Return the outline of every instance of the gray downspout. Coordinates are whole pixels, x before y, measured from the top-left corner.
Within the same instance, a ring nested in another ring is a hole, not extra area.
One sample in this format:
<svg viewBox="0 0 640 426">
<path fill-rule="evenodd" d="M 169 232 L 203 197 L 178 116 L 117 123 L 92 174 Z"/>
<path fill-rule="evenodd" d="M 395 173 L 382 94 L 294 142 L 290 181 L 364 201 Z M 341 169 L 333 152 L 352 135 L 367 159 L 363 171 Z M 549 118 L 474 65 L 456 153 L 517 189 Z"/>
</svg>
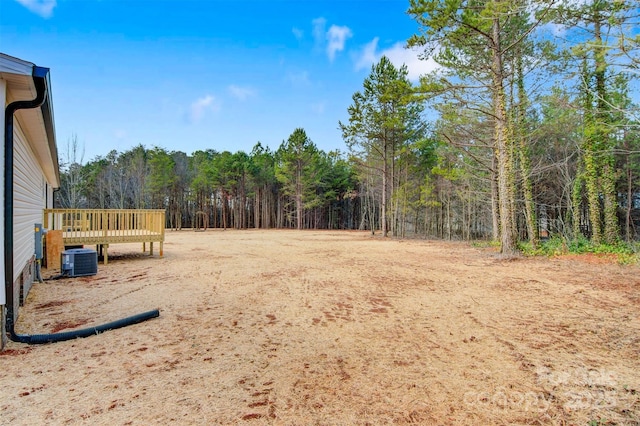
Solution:
<svg viewBox="0 0 640 426">
<path fill-rule="evenodd" d="M 19 334 L 15 332 L 15 324 L 14 285 L 13 276 L 14 272 L 13 239 L 14 234 L 13 223 L 13 170 L 14 166 L 13 157 L 13 150 L 14 146 L 13 135 L 14 112 L 20 109 L 28 109 L 40 107 L 46 101 L 48 88 L 47 84 L 48 68 L 33 66 L 32 76 L 37 92 L 36 98 L 30 101 L 17 101 L 8 105 L 5 110 L 4 179 L 4 249 L 5 271 L 5 288 L 7 312 L 6 319 L 6 329 L 8 337 L 13 341 L 31 344 L 40 344 L 58 342 L 95 335 L 105 331 L 119 328 L 139 323 L 159 316 L 159 310 L 157 309 L 138 314 L 108 323 L 93 327 L 61 333 L 30 335 Z"/>
</svg>

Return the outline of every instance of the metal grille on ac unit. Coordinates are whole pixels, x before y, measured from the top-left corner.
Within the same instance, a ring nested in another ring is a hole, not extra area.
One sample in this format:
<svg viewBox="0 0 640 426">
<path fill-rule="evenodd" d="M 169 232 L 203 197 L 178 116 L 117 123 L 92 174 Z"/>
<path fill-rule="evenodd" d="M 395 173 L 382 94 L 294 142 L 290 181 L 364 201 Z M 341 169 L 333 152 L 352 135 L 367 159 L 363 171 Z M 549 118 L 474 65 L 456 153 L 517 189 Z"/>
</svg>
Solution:
<svg viewBox="0 0 640 426">
<path fill-rule="evenodd" d="M 73 277 L 93 275 L 97 274 L 97 254 L 96 250 L 81 248 L 69 249 L 62 252 L 61 257 L 61 274 Z"/>
</svg>

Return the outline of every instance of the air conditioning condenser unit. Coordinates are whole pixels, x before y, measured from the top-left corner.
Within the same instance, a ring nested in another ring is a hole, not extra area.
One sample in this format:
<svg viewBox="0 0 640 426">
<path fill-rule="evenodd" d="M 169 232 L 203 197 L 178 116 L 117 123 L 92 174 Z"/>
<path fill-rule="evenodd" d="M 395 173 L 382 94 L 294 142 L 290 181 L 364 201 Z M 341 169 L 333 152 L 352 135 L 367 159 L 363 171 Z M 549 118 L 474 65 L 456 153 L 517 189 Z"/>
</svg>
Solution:
<svg viewBox="0 0 640 426">
<path fill-rule="evenodd" d="M 71 277 L 88 276 L 97 274 L 97 253 L 95 250 L 82 248 L 64 250 L 61 255 L 61 274 Z"/>
</svg>

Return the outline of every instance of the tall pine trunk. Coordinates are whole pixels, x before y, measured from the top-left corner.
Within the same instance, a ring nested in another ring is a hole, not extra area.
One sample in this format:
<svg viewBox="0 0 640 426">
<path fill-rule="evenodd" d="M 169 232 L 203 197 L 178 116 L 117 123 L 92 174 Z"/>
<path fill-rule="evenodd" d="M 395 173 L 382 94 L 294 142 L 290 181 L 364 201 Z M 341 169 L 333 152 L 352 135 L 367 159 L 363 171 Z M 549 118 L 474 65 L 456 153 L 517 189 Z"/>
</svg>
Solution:
<svg viewBox="0 0 640 426">
<path fill-rule="evenodd" d="M 538 238 L 537 223 L 531 178 L 531 170 L 530 151 L 526 133 L 527 127 L 526 112 L 528 105 L 528 100 L 524 84 L 524 78 L 522 66 L 522 57 L 520 54 L 516 61 L 518 101 L 516 124 L 516 131 L 519 148 L 519 163 L 522 182 L 522 191 L 524 199 L 524 211 L 529 241 L 534 248 L 537 246 Z"/>
<path fill-rule="evenodd" d="M 497 159 L 495 154 L 495 150 L 493 150 L 492 159 L 492 168 L 490 172 L 491 186 L 491 206 L 492 228 L 492 240 L 497 242 L 500 238 L 500 231 L 499 208 L 498 181 L 496 172 L 497 168 Z"/>
<path fill-rule="evenodd" d="M 511 177 L 513 165 L 511 154 L 511 144 L 507 124 L 506 102 L 504 84 L 504 72 L 500 36 L 500 29 L 499 16 L 494 16 L 492 25 L 493 46 L 492 50 L 493 62 L 493 84 L 492 91 L 495 125 L 495 143 L 496 147 L 499 207 L 501 253 L 507 255 L 515 254 L 517 250 L 517 244 L 512 207 L 514 198 Z"/>
<path fill-rule="evenodd" d="M 607 68 L 606 51 L 602 38 L 601 20 L 604 19 L 597 10 L 594 21 L 594 31 L 595 45 L 594 49 L 595 65 L 596 101 L 597 109 L 596 113 L 598 145 L 602 148 L 598 155 L 602 158 L 601 173 L 601 188 L 604 206 L 604 229 L 603 236 L 606 243 L 614 243 L 620 233 L 618 228 L 615 168 L 615 161 L 610 147 L 611 143 L 608 124 L 610 120 L 606 89 L 606 72 Z"/>
</svg>

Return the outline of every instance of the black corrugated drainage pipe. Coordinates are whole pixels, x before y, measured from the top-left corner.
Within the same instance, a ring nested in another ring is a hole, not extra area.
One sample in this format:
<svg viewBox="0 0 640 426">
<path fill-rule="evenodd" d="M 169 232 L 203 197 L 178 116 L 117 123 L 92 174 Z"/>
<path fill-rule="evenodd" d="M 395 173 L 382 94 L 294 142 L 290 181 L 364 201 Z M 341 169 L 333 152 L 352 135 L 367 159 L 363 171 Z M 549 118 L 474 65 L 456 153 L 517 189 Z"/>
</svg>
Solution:
<svg viewBox="0 0 640 426">
<path fill-rule="evenodd" d="M 30 101 L 25 100 L 12 102 L 5 108 L 4 151 L 4 246 L 6 311 L 6 330 L 9 338 L 13 341 L 32 344 L 38 344 L 63 341 L 81 337 L 87 337 L 101 332 L 134 324 L 160 316 L 157 309 L 98 326 L 84 329 L 58 333 L 37 335 L 27 335 L 15 333 L 15 324 L 14 287 L 13 276 L 14 272 L 13 241 L 14 230 L 13 223 L 13 171 L 14 167 L 13 160 L 13 132 L 14 113 L 20 109 L 30 109 L 40 107 L 47 98 L 47 80 L 49 69 L 43 67 L 33 66 L 32 76 L 37 92 L 36 98 Z"/>
<path fill-rule="evenodd" d="M 125 318 L 101 325 L 73 331 L 48 334 L 21 335 L 11 332 L 12 340 L 23 343 L 34 344 L 41 344 L 57 342 L 87 337 L 98 334 L 104 331 L 120 328 L 130 325 L 139 323 L 159 316 L 159 311 L 157 309 L 146 312 Z"/>
</svg>

